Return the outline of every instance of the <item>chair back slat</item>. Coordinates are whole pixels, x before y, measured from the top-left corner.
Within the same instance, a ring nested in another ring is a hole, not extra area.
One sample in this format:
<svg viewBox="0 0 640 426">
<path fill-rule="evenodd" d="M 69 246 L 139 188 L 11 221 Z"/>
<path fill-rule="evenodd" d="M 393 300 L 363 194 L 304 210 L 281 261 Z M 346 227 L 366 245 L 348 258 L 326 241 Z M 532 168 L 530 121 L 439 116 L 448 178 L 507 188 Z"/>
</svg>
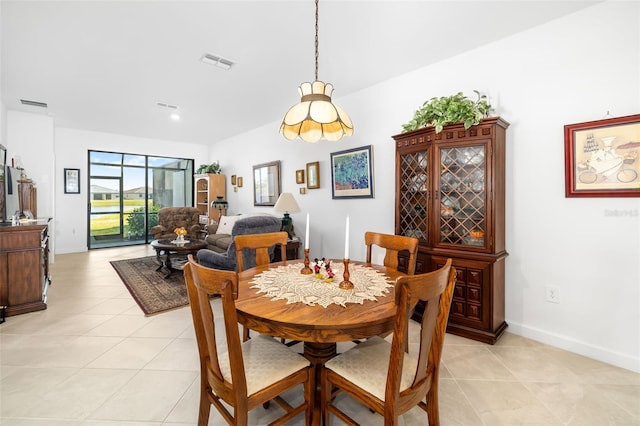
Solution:
<svg viewBox="0 0 640 426">
<path fill-rule="evenodd" d="M 253 234 L 237 235 L 235 239 L 237 271 L 241 272 L 245 270 L 243 252 L 244 249 L 255 250 L 255 261 L 257 267 L 271 263 L 271 257 L 269 253 L 269 249 L 277 244 L 280 244 L 281 256 L 281 264 L 286 264 L 286 247 L 288 239 L 288 232 L 273 232 L 271 233 Z"/>
<path fill-rule="evenodd" d="M 373 246 L 377 246 L 386 250 L 383 263 L 388 268 L 398 269 L 399 265 L 399 261 L 398 256 L 399 252 L 407 250 L 409 254 L 409 258 L 407 266 L 407 274 L 411 275 L 415 274 L 419 239 L 412 237 L 386 234 L 371 232 L 365 232 L 365 244 L 367 248 L 366 259 L 367 264 L 371 264 L 373 252 Z"/>
</svg>

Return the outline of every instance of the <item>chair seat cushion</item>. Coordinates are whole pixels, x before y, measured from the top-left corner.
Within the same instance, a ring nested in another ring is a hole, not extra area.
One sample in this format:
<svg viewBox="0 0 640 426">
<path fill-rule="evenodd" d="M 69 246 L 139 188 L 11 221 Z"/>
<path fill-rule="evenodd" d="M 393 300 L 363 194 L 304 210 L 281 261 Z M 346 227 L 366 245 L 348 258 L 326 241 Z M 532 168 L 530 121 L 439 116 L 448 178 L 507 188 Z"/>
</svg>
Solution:
<svg viewBox="0 0 640 426">
<path fill-rule="evenodd" d="M 385 389 L 391 349 L 391 345 L 388 341 L 376 336 L 365 341 L 326 362 L 324 367 L 337 373 L 353 383 L 381 400 L 385 400 Z M 400 388 L 400 392 L 410 387 L 413 382 L 417 365 L 417 359 L 409 354 L 405 353 Z"/>
<path fill-rule="evenodd" d="M 310 365 L 309 361 L 302 356 L 273 338 L 265 335 L 258 335 L 241 344 L 247 384 L 247 392 L 248 396 Z M 220 368 L 224 378 L 227 382 L 232 382 L 228 354 L 224 353 L 219 359 Z"/>
</svg>

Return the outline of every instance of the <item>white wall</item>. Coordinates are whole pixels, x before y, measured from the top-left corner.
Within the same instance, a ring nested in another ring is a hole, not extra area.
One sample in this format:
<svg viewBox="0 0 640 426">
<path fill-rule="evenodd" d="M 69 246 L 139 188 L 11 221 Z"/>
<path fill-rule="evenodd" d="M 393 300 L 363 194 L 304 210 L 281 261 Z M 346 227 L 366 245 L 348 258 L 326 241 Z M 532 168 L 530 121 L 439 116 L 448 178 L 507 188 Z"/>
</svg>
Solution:
<svg viewBox="0 0 640 426">
<path fill-rule="evenodd" d="M 87 176 L 88 150 L 99 150 L 119 152 L 134 154 L 149 154 L 168 157 L 191 158 L 195 160 L 195 165 L 207 160 L 208 148 L 202 145 L 187 143 L 179 143 L 120 135 L 63 128 L 57 128 L 55 134 L 55 166 L 57 181 L 54 189 L 57 202 L 54 217 L 56 228 L 55 238 L 57 242 L 56 254 L 65 253 L 87 251 L 87 217 L 88 193 L 87 189 L 88 181 Z M 64 168 L 80 168 L 81 194 L 64 194 L 63 173 Z"/>
<path fill-rule="evenodd" d="M 7 118 L 7 111 L 4 103 L 0 101 L 0 144 L 4 145 L 6 148 L 8 143 L 7 140 L 7 136 L 6 125 L 5 125 Z M 1 88 L 0 90 L 0 97 L 1 95 Z"/>
<path fill-rule="evenodd" d="M 252 207 L 252 165 L 282 159 L 283 191 L 294 192 L 302 211 L 292 215 L 299 236 L 303 236 L 305 212 L 311 212 L 311 257 L 339 258 L 342 254 L 345 215 L 351 215 L 352 259 L 364 259 L 363 233 L 367 230 L 394 232 L 394 146 L 391 135 L 401 132 L 401 124 L 408 121 L 417 107 L 430 97 L 449 95 L 461 91 L 473 96 L 472 89 L 488 92 L 497 113 L 512 124 L 508 130 L 507 209 L 506 312 L 510 331 L 640 372 L 640 263 L 640 200 L 636 198 L 565 198 L 563 125 L 601 119 L 609 111 L 616 117 L 640 112 L 640 5 L 636 2 L 607 2 L 351 95 L 333 100 L 349 113 L 355 125 L 355 135 L 336 143 L 324 142 L 314 144 L 287 141 L 278 134 L 278 122 L 229 139 L 213 146 L 210 160 L 219 159 L 226 175 L 244 176 L 245 186 L 229 194 L 230 213 L 273 210 Z M 375 199 L 331 200 L 329 153 L 370 144 L 374 145 Z M 299 196 L 294 172 L 312 161 L 320 161 L 321 188 Z M 561 304 L 545 302 L 545 285 L 560 287 Z M 606 215 L 611 210 L 627 212 L 626 216 Z M 340 81 L 331 81 L 339 91 Z M 281 105 L 283 115 L 290 105 Z"/>
<path fill-rule="evenodd" d="M 37 215 L 42 218 L 54 216 L 54 194 L 50 189 L 54 184 L 54 165 L 53 161 L 54 155 L 53 149 L 54 123 L 50 116 L 43 114 L 33 114 L 8 110 L 7 115 L 7 146 L 8 150 L 7 157 L 8 162 L 19 157 L 22 165 L 28 178 L 32 179 L 37 189 Z M 50 243 L 51 250 L 55 253 L 55 239 L 51 238 Z M 51 224 L 50 235 L 55 232 L 55 225 Z"/>
</svg>

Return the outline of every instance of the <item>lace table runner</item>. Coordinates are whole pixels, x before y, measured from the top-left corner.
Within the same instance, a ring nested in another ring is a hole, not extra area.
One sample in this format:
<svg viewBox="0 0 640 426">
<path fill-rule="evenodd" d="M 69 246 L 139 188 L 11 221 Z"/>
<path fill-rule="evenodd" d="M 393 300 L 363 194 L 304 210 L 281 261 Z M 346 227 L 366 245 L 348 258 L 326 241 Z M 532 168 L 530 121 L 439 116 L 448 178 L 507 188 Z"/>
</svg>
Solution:
<svg viewBox="0 0 640 426">
<path fill-rule="evenodd" d="M 353 290 L 343 290 L 338 287 L 343 278 L 344 264 L 336 262 L 331 264 L 335 275 L 332 282 L 324 282 L 327 274 L 323 272 L 323 278 L 316 278 L 314 274 L 304 275 L 299 272 L 304 265 L 300 262 L 272 268 L 257 275 L 250 283 L 252 288 L 259 289 L 258 293 L 265 293 L 265 297 L 270 297 L 274 300 L 281 300 L 286 299 L 288 304 L 299 302 L 312 306 L 319 305 L 326 307 L 333 303 L 344 307 L 347 303 L 357 303 L 361 304 L 366 300 L 375 301 L 377 297 L 387 294 L 393 285 L 387 276 L 372 268 L 356 264 L 349 264 L 350 280 L 354 285 Z"/>
</svg>

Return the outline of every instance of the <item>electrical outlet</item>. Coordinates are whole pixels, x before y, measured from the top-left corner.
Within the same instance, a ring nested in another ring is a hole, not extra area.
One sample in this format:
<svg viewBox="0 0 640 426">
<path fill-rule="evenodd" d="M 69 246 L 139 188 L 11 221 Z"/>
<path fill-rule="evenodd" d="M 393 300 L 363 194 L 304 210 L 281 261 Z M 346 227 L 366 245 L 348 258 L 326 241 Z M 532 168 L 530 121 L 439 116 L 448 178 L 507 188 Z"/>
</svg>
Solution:
<svg viewBox="0 0 640 426">
<path fill-rule="evenodd" d="M 556 286 L 545 286 L 545 298 L 547 302 L 556 303 L 560 304 L 560 288 Z"/>
</svg>

